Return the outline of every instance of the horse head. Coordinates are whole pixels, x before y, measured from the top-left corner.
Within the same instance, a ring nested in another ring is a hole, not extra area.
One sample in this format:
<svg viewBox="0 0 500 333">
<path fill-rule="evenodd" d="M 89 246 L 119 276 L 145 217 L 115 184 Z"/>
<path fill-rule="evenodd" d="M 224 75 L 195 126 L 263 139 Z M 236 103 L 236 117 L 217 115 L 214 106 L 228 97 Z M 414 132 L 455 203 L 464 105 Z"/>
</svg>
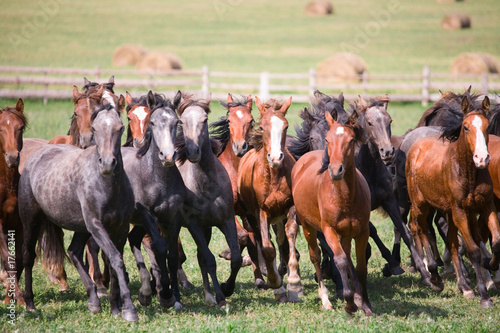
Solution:
<svg viewBox="0 0 500 333">
<path fill-rule="evenodd" d="M 462 111 L 464 114 L 464 119 L 462 123 L 461 132 L 459 137 L 463 137 L 466 142 L 469 149 L 473 154 L 473 160 L 476 168 L 483 169 L 487 167 L 490 160 L 490 156 L 487 145 L 488 143 L 488 133 L 487 129 L 489 124 L 487 116 L 490 108 L 490 102 L 488 96 L 485 96 L 479 110 L 471 110 L 469 100 L 465 95 L 462 100 Z"/>
<path fill-rule="evenodd" d="M 0 147 L 4 156 L 6 163 L 9 168 L 17 167 L 19 165 L 20 153 L 23 146 L 23 142 L 22 138 L 24 129 L 27 123 L 27 121 L 24 115 L 24 105 L 23 101 L 20 97 L 15 107 L 7 107 L 0 110 Z"/>
<path fill-rule="evenodd" d="M 250 132 L 253 126 L 254 119 L 251 113 L 253 101 L 250 95 L 247 97 L 245 102 L 240 102 L 234 101 L 232 95 L 228 93 L 227 102 L 228 113 L 227 118 L 229 122 L 229 126 L 230 136 L 233 142 L 232 147 L 233 151 L 236 156 L 241 157 L 248 151 L 250 146 L 248 143 Z"/>
<path fill-rule="evenodd" d="M 76 86 L 73 87 L 73 102 L 75 106 L 70 128 L 69 133 L 72 139 L 72 144 L 83 149 L 87 148 L 93 144 L 93 140 L 91 128 L 91 117 L 95 110 L 100 104 L 104 89 L 102 85 L 98 85 L 100 86 L 96 89 L 82 93 L 79 92 Z"/>
</svg>

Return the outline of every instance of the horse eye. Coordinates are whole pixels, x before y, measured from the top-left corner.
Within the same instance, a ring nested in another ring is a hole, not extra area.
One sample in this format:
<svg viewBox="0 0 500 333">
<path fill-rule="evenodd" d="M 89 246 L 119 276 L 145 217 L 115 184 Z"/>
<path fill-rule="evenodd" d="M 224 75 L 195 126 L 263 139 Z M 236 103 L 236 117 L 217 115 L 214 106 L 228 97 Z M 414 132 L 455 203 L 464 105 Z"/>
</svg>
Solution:
<svg viewBox="0 0 500 333">
<path fill-rule="evenodd" d="M 150 121 L 149 125 L 150 124 L 152 126 L 156 125 L 153 123 L 155 122 Z"/>
<path fill-rule="evenodd" d="M 369 127 L 370 126 L 373 126 L 371 122 L 368 122 Z"/>
<path fill-rule="evenodd" d="M 469 131 L 469 128 L 467 126 L 464 126 L 464 131 L 467 131 L 465 132 Z"/>
</svg>

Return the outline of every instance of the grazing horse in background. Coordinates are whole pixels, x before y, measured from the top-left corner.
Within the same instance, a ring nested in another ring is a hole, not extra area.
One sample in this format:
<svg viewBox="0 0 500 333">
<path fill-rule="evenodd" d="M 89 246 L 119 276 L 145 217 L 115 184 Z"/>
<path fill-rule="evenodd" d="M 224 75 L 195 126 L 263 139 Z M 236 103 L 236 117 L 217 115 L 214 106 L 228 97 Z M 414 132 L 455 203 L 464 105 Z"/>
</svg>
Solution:
<svg viewBox="0 0 500 333">
<path fill-rule="evenodd" d="M 367 183 L 361 173 L 355 168 L 355 145 L 363 139 L 362 129 L 357 122 L 358 114 L 354 112 L 351 116 L 347 125 L 342 125 L 335 121 L 328 112 L 325 116 L 330 128 L 326 136 L 327 147 L 323 152 L 318 150 L 307 153 L 299 159 L 292 170 L 292 189 L 297 215 L 303 227 L 304 235 L 308 243 L 310 258 L 315 268 L 319 286 L 318 291 L 324 309 L 333 309 L 328 297 L 328 293 L 323 280 L 320 265 L 320 253 L 316 239 L 318 230 L 323 233 L 329 246 L 333 250 L 335 263 L 340 272 L 343 286 L 343 296 L 346 301 L 345 311 L 350 315 L 358 309 L 353 298 L 361 299 L 361 307 L 367 316 L 373 315 L 367 292 L 367 262 L 365 257 L 369 234 L 369 220 L 371 208 L 370 190 Z M 356 259 L 357 264 L 355 271 L 351 258 L 351 241 L 355 240 Z M 350 276 L 352 283 L 352 290 L 348 280 Z"/>
<path fill-rule="evenodd" d="M 221 146 L 218 158 L 228 173 L 231 182 L 236 215 L 240 216 L 245 227 L 244 229 L 235 217 L 235 223 L 238 236 L 238 241 L 241 252 L 247 246 L 253 267 L 255 283 L 259 289 L 267 289 L 267 285 L 264 280 L 259 265 L 254 264 L 259 262 L 258 257 L 259 253 L 256 244 L 253 232 L 247 232 L 251 229 L 246 218 L 245 213 L 238 200 L 237 185 L 238 170 L 241 158 L 251 147 L 249 146 L 250 133 L 253 128 L 254 120 L 251 113 L 253 101 L 250 95 L 244 100 L 239 101 L 234 99 L 232 95 L 228 93 L 227 103 L 220 101 L 221 105 L 228 109 L 227 114 L 228 115 L 209 125 L 211 138 L 219 141 Z M 230 260 L 230 253 L 228 248 L 219 255 L 224 258 Z M 245 267 L 245 256 L 243 260 Z"/>
<path fill-rule="evenodd" d="M 182 125 L 182 131 L 178 136 L 179 160 L 177 164 L 188 192 L 182 213 L 187 227 L 197 245 L 198 261 L 201 269 L 206 303 L 225 306 L 226 302 L 225 297 L 229 297 L 234 291 L 236 278 L 242 262 L 241 255 L 238 244 L 235 223 L 234 201 L 232 193 L 231 182 L 226 170 L 213 151 L 212 143 L 217 143 L 209 139 L 208 122 L 209 105 L 210 101 L 204 100 L 196 100 L 189 96 L 185 96 L 177 111 Z M 224 234 L 231 253 L 231 273 L 226 283 L 219 285 L 216 274 L 216 261 L 208 246 L 214 225 Z M 215 292 L 215 301 L 210 291 L 208 273 L 211 277 Z"/>
<path fill-rule="evenodd" d="M 240 163 L 238 174 L 238 194 L 240 201 L 244 206 L 247 218 L 261 246 L 267 269 L 268 286 L 274 289 L 275 298 L 281 302 L 288 301 L 298 301 L 298 293 L 302 291 L 298 269 L 298 264 L 295 246 L 295 240 L 298 230 L 298 226 L 294 218 L 290 218 L 289 210 L 293 207 L 293 199 L 291 193 L 291 170 L 296 161 L 285 147 L 286 133 L 288 125 L 286 113 L 291 104 L 291 96 L 283 105 L 272 99 L 263 104 L 256 95 L 256 104 L 260 112 L 259 129 L 254 131 L 251 142 L 254 148 L 244 155 Z M 288 284 L 289 296 L 283 286 L 283 279 L 276 266 L 276 249 L 270 239 L 269 228 L 271 224 L 276 226 L 278 244 L 283 243 L 285 233 L 289 247 L 284 253 L 290 258 L 283 258 L 287 261 L 289 270 Z"/>
<path fill-rule="evenodd" d="M 106 255 L 112 268 L 110 286 L 110 307 L 113 315 L 119 315 L 121 306 L 122 317 L 128 321 L 138 321 L 138 316 L 130 296 L 122 254 L 127 237 L 129 222 L 134 205 L 134 197 L 130 183 L 124 171 L 120 145 L 124 127 L 117 110 L 110 105 L 106 105 L 97 110 L 91 117 L 92 129 L 96 145 L 83 149 L 67 145 L 46 145 L 41 147 L 28 158 L 19 185 L 19 203 L 23 208 L 20 213 L 23 224 L 25 241 L 23 262 L 25 267 L 25 301 L 29 310 L 34 310 L 32 279 L 33 266 L 36 255 L 36 243 L 44 222 L 52 223 L 61 228 L 75 231 L 68 252 L 82 279 L 89 297 L 88 307 L 91 312 L 96 313 L 102 311 L 96 288 L 84 266 L 83 257 L 85 244 L 91 235 Z M 63 244 L 47 243 L 51 246 L 63 247 Z M 45 249 L 50 255 L 50 248 Z"/>
<path fill-rule="evenodd" d="M 169 307 L 176 305 L 176 309 L 181 309 L 181 303 L 175 304 L 180 298 L 177 287 L 177 268 L 178 264 L 177 241 L 182 222 L 181 210 L 186 196 L 186 190 L 181 176 L 175 164 L 177 154 L 175 145 L 177 130 L 178 118 L 175 112 L 181 99 L 181 92 L 179 91 L 172 102 L 150 91 L 147 95 L 147 102 L 151 115 L 143 146 L 139 150 L 133 147 L 123 147 L 122 151 L 124 167 L 133 189 L 135 201 L 135 208 L 131 223 L 140 225 L 150 235 L 154 251 L 153 266 L 157 265 L 161 273 L 157 281 L 162 286 L 158 291 L 160 306 Z M 142 285 L 139 296 L 140 304 L 149 304 L 151 295 L 150 276 L 144 264 L 140 248 L 140 239 L 133 242 L 129 233 L 129 241 L 139 267 Z M 167 246 L 169 246 L 168 257 L 168 263 L 171 273 L 171 280 L 169 276 L 169 271 L 166 266 Z M 158 227 L 162 229 L 164 237 L 168 238 L 167 245 L 159 232 Z"/>
<path fill-rule="evenodd" d="M 23 234 L 22 224 L 19 217 L 18 196 L 18 186 L 20 175 L 18 171 L 19 157 L 21 151 L 23 147 L 23 132 L 27 124 L 27 120 L 24 114 L 24 104 L 22 99 L 18 99 L 15 107 L 6 107 L 0 110 L 0 151 L 2 155 L 0 160 L 0 259 L 2 260 L 3 266 L 8 275 L 8 285 L 6 289 L 6 296 L 4 300 L 4 304 L 10 304 L 12 299 L 17 300 L 18 304 L 24 304 L 23 296 L 18 284 L 19 279 L 23 270 L 22 254 Z"/>
<path fill-rule="evenodd" d="M 466 280 L 458 259 L 458 231 L 460 231 L 466 245 L 468 256 L 476 273 L 478 290 L 483 308 L 492 307 L 493 303 L 488 294 L 480 267 L 481 254 L 479 244 L 487 240 L 482 237 L 481 229 L 489 228 L 493 258 L 484 261 L 484 267 L 493 270 L 498 270 L 500 250 L 500 228 L 493 198 L 493 184 L 487 168 L 490 158 L 487 145 L 488 141 L 487 129 L 488 125 L 487 114 L 489 110 L 489 98 L 485 97 L 479 109 L 470 104 L 468 97 L 464 95 L 461 106 L 464 121 L 458 126 L 452 124 L 444 129 L 441 138 L 429 137 L 417 141 L 409 150 L 406 165 L 406 174 L 408 190 L 411 203 L 410 223 L 420 238 L 417 242 L 419 254 L 424 258 L 424 249 L 427 256 L 428 268 L 431 273 L 433 284 L 443 290 L 443 285 L 427 237 L 427 225 L 426 218 L 431 206 L 446 214 L 448 225 L 448 240 L 457 279 L 458 288 L 466 298 L 473 297 L 473 292 Z"/>
</svg>

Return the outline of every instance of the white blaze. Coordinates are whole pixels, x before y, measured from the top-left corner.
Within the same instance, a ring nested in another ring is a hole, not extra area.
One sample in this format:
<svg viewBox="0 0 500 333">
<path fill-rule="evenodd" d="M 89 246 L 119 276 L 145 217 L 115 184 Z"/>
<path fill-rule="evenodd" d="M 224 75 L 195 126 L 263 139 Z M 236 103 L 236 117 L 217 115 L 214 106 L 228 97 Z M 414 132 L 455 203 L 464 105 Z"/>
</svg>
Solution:
<svg viewBox="0 0 500 333">
<path fill-rule="evenodd" d="M 236 114 L 240 119 L 243 118 L 243 113 L 239 110 L 235 112 L 237 113 Z"/>
<path fill-rule="evenodd" d="M 281 153 L 281 140 L 284 122 L 278 117 L 276 116 L 272 116 L 271 119 L 271 150 L 270 155 L 271 159 L 279 159 Z"/>
<path fill-rule="evenodd" d="M 473 122 L 472 120 L 472 125 L 476 127 L 477 131 L 476 132 L 476 144 L 474 154 L 474 160 L 478 157 L 479 161 L 482 160 L 486 159 L 486 158 L 488 154 L 488 150 L 484 135 L 483 134 L 482 129 L 481 131 L 482 122 L 481 118 L 477 116 L 475 116 Z"/>
<path fill-rule="evenodd" d="M 108 90 L 105 90 L 103 94 L 103 98 L 109 102 L 113 107 L 117 107 L 116 106 L 113 98 Z"/>
<path fill-rule="evenodd" d="M 145 133 L 144 132 L 144 120 L 148 114 L 145 110 L 145 107 L 136 107 L 132 113 L 136 115 L 140 122 L 141 134 Z"/>
<path fill-rule="evenodd" d="M 344 127 L 341 126 L 337 128 L 336 133 L 338 135 L 340 135 L 344 133 Z"/>
</svg>

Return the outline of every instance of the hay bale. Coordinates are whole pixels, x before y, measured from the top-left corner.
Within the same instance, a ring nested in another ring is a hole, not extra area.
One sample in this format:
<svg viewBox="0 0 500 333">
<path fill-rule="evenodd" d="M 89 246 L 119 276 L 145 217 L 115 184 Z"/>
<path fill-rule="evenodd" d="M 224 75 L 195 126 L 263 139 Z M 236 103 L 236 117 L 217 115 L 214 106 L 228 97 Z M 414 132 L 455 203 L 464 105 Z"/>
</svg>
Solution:
<svg viewBox="0 0 500 333">
<path fill-rule="evenodd" d="M 334 13 L 333 5 L 329 1 L 325 0 L 315 0 L 317 1 L 312 1 L 306 4 L 305 11 L 307 15 L 311 16 L 330 15 Z"/>
<path fill-rule="evenodd" d="M 176 55 L 169 53 L 149 52 L 138 62 L 136 66 L 137 70 L 163 70 L 182 69 L 182 65 L 180 60 Z"/>
<path fill-rule="evenodd" d="M 471 22 L 470 18 L 467 14 L 463 13 L 457 13 L 449 15 L 448 15 L 444 17 L 441 23 L 441 28 L 445 30 L 456 30 L 460 29 L 469 28 L 471 27 Z"/>
<path fill-rule="evenodd" d="M 465 74 L 472 74 L 495 73 L 499 73 L 500 69 L 500 65 L 495 57 L 489 54 L 483 53 L 465 53 L 458 56 L 453 62 L 450 68 L 451 73 L 456 75 Z"/>
<path fill-rule="evenodd" d="M 352 53 L 344 52 L 342 53 L 338 53 L 320 63 L 316 69 L 318 82 L 322 84 L 326 83 L 343 82 L 358 82 L 361 80 L 360 76 L 363 72 L 367 71 L 367 67 L 364 61 L 360 57 Z"/>
<path fill-rule="evenodd" d="M 128 44 L 119 47 L 114 51 L 112 59 L 112 65 L 116 67 L 130 66 L 134 66 L 147 52 L 145 48 L 139 45 Z"/>
</svg>

